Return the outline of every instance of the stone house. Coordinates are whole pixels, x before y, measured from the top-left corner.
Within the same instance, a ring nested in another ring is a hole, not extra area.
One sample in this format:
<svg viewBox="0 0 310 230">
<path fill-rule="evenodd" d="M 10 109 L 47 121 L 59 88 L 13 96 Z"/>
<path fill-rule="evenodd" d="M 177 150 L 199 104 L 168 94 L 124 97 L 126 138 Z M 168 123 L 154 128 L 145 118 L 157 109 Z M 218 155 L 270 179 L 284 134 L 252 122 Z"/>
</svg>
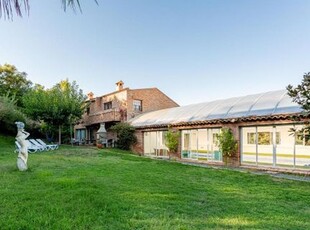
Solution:
<svg viewBox="0 0 310 230">
<path fill-rule="evenodd" d="M 232 129 L 234 136 L 238 143 L 238 151 L 232 162 L 235 165 L 246 165 L 258 167 L 265 166 L 275 168 L 289 168 L 310 170 L 310 134 L 297 132 L 293 136 L 290 130 L 303 127 L 300 123 L 292 120 L 292 116 L 296 116 L 303 119 L 300 106 L 292 102 L 292 100 L 287 94 L 286 90 L 279 90 L 270 92 L 203 103 L 160 110 L 137 116 L 129 121 L 136 129 L 136 135 L 138 139 L 138 143 L 134 146 L 134 151 L 142 155 L 161 158 L 168 157 L 168 154 L 164 139 L 165 133 L 169 128 L 175 130 L 180 131 L 179 145 L 177 154 L 180 159 L 186 160 L 203 162 L 215 164 L 222 164 L 223 160 L 222 155 L 217 146 L 217 135 L 222 127 L 227 127 Z"/>
<path fill-rule="evenodd" d="M 123 81 L 116 82 L 116 91 L 98 97 L 94 97 L 93 93 L 89 93 L 86 102 L 88 106 L 81 120 L 74 126 L 75 139 L 79 142 L 85 141 L 88 144 L 95 143 L 97 138 L 97 132 L 100 126 L 104 124 L 104 127 L 107 131 L 107 139 L 110 145 L 115 138 L 114 133 L 109 132 L 109 128 L 119 122 L 126 121 L 135 117 L 136 116 L 144 113 L 167 108 L 178 107 L 179 105 L 157 88 L 151 88 L 135 89 L 125 88 Z"/>
</svg>

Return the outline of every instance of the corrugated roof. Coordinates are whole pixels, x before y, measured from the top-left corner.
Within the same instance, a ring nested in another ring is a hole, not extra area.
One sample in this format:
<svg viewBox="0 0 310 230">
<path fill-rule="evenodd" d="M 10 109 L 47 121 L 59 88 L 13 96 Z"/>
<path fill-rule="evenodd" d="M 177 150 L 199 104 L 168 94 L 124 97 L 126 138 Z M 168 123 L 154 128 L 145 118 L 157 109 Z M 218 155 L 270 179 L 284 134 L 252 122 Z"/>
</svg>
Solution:
<svg viewBox="0 0 310 230">
<path fill-rule="evenodd" d="M 155 126 L 159 126 L 171 124 L 186 123 L 190 123 L 199 121 L 223 120 L 237 118 L 243 118 L 257 116 L 273 116 L 283 114 L 289 114 L 298 113 L 302 111 L 301 107 L 297 104 L 292 102 L 292 99 L 287 94 L 287 90 L 279 90 L 277 91 L 267 92 L 259 94 L 231 98 L 227 99 L 208 102 L 178 107 L 160 110 L 146 113 L 134 118 L 129 121 L 134 127 Z"/>
</svg>

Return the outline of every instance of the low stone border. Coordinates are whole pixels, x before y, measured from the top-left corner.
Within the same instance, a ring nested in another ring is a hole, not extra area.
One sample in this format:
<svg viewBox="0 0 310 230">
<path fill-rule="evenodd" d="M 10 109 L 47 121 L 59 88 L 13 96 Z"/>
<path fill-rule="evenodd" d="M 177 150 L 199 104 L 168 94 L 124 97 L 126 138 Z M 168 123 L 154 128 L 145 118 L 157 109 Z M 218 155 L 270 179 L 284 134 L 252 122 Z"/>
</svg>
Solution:
<svg viewBox="0 0 310 230">
<path fill-rule="evenodd" d="M 293 174 L 297 175 L 310 176 L 310 171 L 308 170 L 299 169 L 293 168 L 277 168 L 262 166 L 258 166 L 260 167 L 254 166 L 243 165 L 239 167 L 242 168 L 249 169 L 253 170 L 264 171 L 271 173 L 275 173 L 273 174 L 280 173 Z"/>
<path fill-rule="evenodd" d="M 238 167 L 230 166 L 225 166 L 224 163 L 211 162 L 207 162 L 209 163 L 193 160 L 187 160 L 181 159 L 177 161 L 179 162 L 188 165 L 192 165 L 200 167 L 213 168 L 224 168 L 232 170 L 234 170 L 242 172 L 247 172 L 259 175 L 271 175 L 269 176 L 280 178 L 293 180 L 310 182 L 310 171 L 308 170 L 297 169 L 277 168 L 265 167 L 249 166 L 243 165 Z"/>
</svg>

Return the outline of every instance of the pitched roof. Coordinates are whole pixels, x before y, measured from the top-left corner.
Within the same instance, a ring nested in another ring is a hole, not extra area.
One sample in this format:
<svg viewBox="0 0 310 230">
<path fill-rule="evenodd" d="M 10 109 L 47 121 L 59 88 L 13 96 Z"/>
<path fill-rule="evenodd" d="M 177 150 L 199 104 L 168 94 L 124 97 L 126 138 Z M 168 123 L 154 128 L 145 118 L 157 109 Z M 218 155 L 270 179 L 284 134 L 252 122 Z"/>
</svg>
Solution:
<svg viewBox="0 0 310 230">
<path fill-rule="evenodd" d="M 204 122 L 208 121 L 233 119 L 236 118 L 243 118 L 274 116 L 278 115 L 300 113 L 302 110 L 298 104 L 292 102 L 292 99 L 287 94 L 287 90 L 279 90 L 264 93 L 231 98 L 227 99 L 195 104 L 173 108 L 165 109 L 142 114 L 128 121 L 135 127 L 157 126 L 191 123 Z"/>
</svg>

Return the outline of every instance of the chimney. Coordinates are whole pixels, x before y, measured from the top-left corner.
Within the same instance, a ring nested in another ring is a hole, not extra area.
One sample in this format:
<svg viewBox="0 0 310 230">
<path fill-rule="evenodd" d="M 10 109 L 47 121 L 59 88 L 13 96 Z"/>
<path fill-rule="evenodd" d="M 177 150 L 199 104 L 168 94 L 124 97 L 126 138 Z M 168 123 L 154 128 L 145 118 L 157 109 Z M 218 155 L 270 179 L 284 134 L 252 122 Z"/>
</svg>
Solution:
<svg viewBox="0 0 310 230">
<path fill-rule="evenodd" d="M 121 80 L 117 82 L 116 85 L 116 91 L 119 91 L 123 89 L 124 82 Z"/>
<path fill-rule="evenodd" d="M 87 95 L 89 100 L 93 99 L 94 97 L 94 96 L 93 92 L 89 92 Z"/>
</svg>

